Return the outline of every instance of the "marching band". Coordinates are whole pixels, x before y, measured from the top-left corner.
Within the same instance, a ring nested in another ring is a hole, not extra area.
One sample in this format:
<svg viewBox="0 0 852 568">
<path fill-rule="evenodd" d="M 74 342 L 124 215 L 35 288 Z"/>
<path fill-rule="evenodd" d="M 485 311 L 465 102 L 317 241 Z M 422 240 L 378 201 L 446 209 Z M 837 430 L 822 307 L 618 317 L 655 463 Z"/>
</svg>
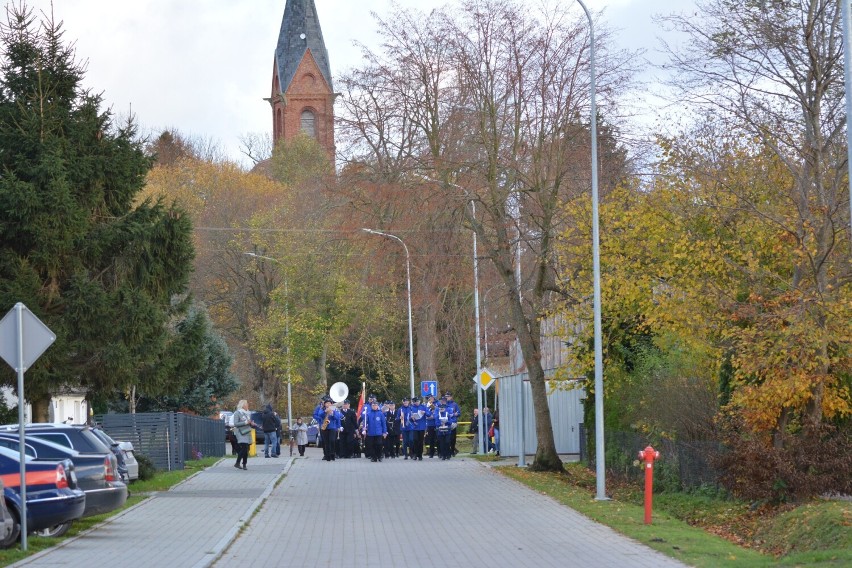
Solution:
<svg viewBox="0 0 852 568">
<path fill-rule="evenodd" d="M 419 397 L 403 398 L 400 406 L 390 399 L 381 404 L 375 394 L 370 394 L 360 414 L 350 407 L 350 400 L 343 400 L 341 408 L 336 407 L 333 397 L 323 396 L 313 415 L 319 426 L 323 449 L 323 461 L 333 461 L 337 458 L 361 457 L 361 453 L 373 462 L 381 462 L 384 458 L 393 459 L 401 456 L 405 460 L 423 461 L 424 445 L 428 445 L 428 455 L 431 459 L 436 455 L 442 460 L 449 460 L 458 452 L 455 448 L 456 433 L 460 412 L 459 405 L 453 401 L 451 393 L 447 392 L 437 400 L 431 395 L 423 404 Z"/>
</svg>

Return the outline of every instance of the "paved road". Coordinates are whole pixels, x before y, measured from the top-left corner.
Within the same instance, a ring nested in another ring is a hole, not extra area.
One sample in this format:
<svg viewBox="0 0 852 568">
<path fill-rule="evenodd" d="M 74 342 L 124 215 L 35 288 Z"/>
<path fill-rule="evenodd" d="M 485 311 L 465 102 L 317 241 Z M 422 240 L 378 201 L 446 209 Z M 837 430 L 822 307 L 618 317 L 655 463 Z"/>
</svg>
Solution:
<svg viewBox="0 0 852 568">
<path fill-rule="evenodd" d="M 146 501 L 84 535 L 14 566 L 81 566 L 96 560 L 124 566 L 188 567 L 277 566 L 300 567 L 378 566 L 397 567 L 544 567 L 568 565 L 598 567 L 680 567 L 684 566 L 496 473 L 480 463 L 470 459 L 406 461 L 400 459 L 374 463 L 364 459 L 321 461 L 319 450 L 309 449 L 307 460 L 250 458 L 247 471 L 236 470 L 229 458 L 168 492 Z"/>
</svg>

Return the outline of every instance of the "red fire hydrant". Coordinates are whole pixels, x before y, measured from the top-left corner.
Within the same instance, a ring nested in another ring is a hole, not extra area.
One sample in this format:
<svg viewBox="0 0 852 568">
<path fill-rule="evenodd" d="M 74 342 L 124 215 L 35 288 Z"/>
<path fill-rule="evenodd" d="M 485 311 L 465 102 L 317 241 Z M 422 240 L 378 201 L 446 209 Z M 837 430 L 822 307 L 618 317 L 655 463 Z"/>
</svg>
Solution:
<svg viewBox="0 0 852 568">
<path fill-rule="evenodd" d="M 651 524 L 652 501 L 653 489 L 653 462 L 660 457 L 660 453 L 654 449 L 649 444 L 643 451 L 639 452 L 639 459 L 645 463 L 645 497 L 644 524 Z"/>
</svg>

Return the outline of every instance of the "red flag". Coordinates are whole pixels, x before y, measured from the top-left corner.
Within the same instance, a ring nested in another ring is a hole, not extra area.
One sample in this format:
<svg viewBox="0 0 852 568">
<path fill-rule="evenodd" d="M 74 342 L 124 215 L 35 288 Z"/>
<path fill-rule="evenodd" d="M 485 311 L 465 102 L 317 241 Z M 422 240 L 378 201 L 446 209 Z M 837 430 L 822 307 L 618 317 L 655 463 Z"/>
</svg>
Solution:
<svg viewBox="0 0 852 568">
<path fill-rule="evenodd" d="M 360 420 L 362 413 L 363 408 L 365 404 L 365 383 L 362 386 L 362 391 L 359 400 L 357 411 L 357 419 Z"/>
</svg>

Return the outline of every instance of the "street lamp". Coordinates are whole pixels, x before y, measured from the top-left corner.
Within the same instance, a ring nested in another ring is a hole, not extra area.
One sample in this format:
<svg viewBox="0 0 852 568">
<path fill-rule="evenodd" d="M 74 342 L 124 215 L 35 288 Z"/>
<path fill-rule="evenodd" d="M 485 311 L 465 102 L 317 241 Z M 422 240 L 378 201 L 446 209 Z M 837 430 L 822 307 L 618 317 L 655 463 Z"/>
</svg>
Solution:
<svg viewBox="0 0 852 568">
<path fill-rule="evenodd" d="M 288 410 L 288 434 L 292 429 L 292 409 L 291 378 L 290 352 L 289 331 L 289 298 L 288 281 L 285 277 L 285 298 L 288 300 L 285 303 L 285 334 L 287 338 L 287 388 Z M 277 259 L 271 257 L 260 255 L 250 252 L 245 252 L 243 254 L 254 258 L 263 259 L 280 264 L 284 264 Z"/>
<path fill-rule="evenodd" d="M 411 299 L 410 264 L 410 259 L 409 250 L 401 238 L 391 234 L 366 228 L 361 229 L 368 233 L 396 240 L 403 246 L 406 256 L 406 272 L 407 292 L 408 314 L 409 355 L 410 377 L 410 395 L 412 399 L 415 395 L 414 376 L 413 347 L 412 316 Z"/>
<path fill-rule="evenodd" d="M 597 133 L 596 107 L 595 42 L 593 19 L 583 0 L 577 0 L 585 13 L 590 27 L 590 64 L 591 86 L 591 146 L 592 190 L 593 272 L 594 304 L 594 334 L 595 390 L 596 474 L 596 500 L 608 500 L 605 490 L 605 470 L 603 400 L 604 396 L 603 382 L 601 311 L 599 219 Z"/>
</svg>

